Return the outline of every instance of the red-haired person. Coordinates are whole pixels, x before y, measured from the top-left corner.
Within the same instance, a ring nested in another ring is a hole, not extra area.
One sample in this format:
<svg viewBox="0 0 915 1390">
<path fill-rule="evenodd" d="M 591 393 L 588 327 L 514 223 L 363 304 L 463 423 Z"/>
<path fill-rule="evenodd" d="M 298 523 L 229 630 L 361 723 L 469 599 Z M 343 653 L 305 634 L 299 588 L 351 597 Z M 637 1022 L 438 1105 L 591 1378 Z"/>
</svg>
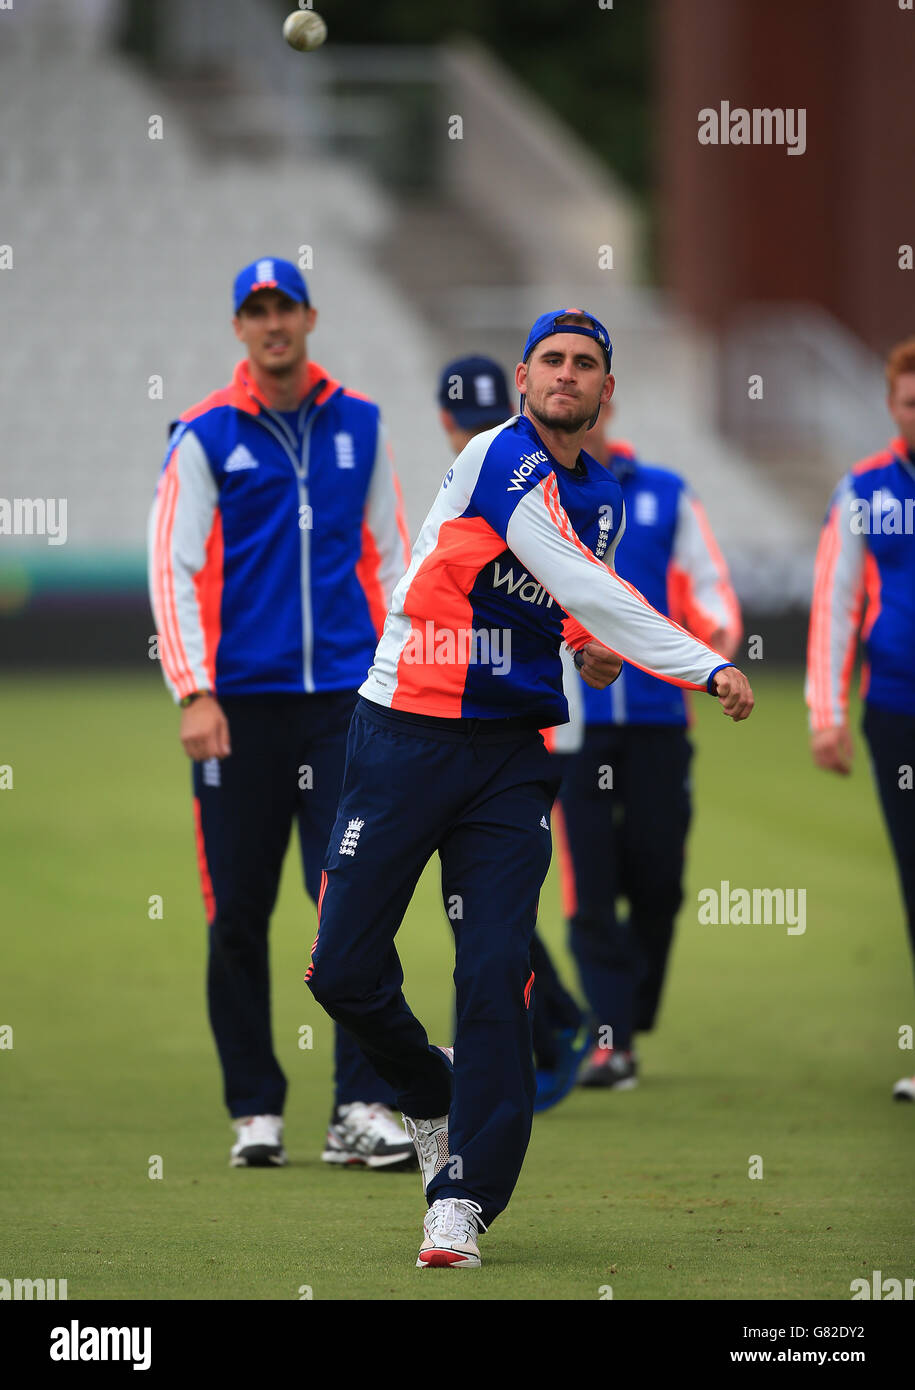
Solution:
<svg viewBox="0 0 915 1390">
<path fill-rule="evenodd" d="M 905 907 L 910 943 L 915 954 L 915 663 L 915 336 L 893 347 L 886 362 L 887 405 L 898 433 L 886 449 L 856 464 L 840 481 L 830 501 L 817 552 L 808 645 L 806 694 L 809 707 L 812 755 L 817 766 L 846 776 L 851 771 L 853 748 L 848 719 L 848 693 L 858 638 L 865 649 L 861 693 L 864 703 L 863 731 L 870 750 L 874 775 L 897 866 Z M 898 1081 L 892 1093 L 899 1100 L 915 1100 L 915 1076 Z"/>
</svg>

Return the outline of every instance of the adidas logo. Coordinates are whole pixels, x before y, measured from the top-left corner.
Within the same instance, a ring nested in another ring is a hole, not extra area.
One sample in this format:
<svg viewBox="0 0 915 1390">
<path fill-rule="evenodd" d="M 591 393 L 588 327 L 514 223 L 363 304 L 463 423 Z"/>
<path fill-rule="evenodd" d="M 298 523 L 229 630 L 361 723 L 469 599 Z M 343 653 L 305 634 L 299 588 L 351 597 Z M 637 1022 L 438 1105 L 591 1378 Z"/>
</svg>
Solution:
<svg viewBox="0 0 915 1390">
<path fill-rule="evenodd" d="M 545 816 L 546 815 L 542 815 L 540 824 L 544 828 L 549 829 L 549 825 Z"/>
<path fill-rule="evenodd" d="M 363 819 L 356 818 L 350 820 L 342 838 L 339 848 L 339 854 L 352 857 L 355 853 L 360 833 L 365 823 Z"/>
<path fill-rule="evenodd" d="M 239 444 L 233 450 L 226 461 L 224 468 L 225 473 L 250 469 L 257 469 L 259 466 L 258 462 L 244 444 Z"/>
</svg>

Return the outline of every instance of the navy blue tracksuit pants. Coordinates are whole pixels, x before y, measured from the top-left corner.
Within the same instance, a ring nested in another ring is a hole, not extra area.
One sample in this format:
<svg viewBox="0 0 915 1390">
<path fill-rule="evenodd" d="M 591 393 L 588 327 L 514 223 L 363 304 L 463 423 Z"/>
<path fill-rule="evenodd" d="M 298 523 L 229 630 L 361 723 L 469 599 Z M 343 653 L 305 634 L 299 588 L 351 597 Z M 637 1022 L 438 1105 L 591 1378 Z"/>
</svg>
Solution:
<svg viewBox="0 0 915 1390">
<path fill-rule="evenodd" d="M 449 1115 L 450 1161 L 428 1186 L 429 1202 L 450 1196 L 478 1202 L 487 1225 L 506 1207 L 518 1177 L 530 1137 L 535 1089 L 531 1032 L 532 973 L 529 958 L 539 895 L 551 858 L 550 812 L 559 777 L 538 732 L 518 720 L 447 720 L 391 711 L 361 699 L 350 728 L 343 793 L 328 849 L 317 936 L 306 980 L 317 1000 L 356 1038 L 380 1075 L 394 1087 L 400 1109 L 415 1119 Z M 441 860 L 443 898 L 455 936 L 456 1029 L 453 1074 L 404 1000 L 402 967 L 393 942 L 423 869 L 436 850 Z"/>
<path fill-rule="evenodd" d="M 909 783 L 915 764 L 915 716 L 884 710 L 867 702 L 862 725 L 869 747 L 875 779 L 896 862 L 904 904 L 911 951 L 915 963 L 915 791 Z"/>
<path fill-rule="evenodd" d="M 225 1100 L 232 1117 L 283 1113 L 287 1083 L 271 1043 L 268 930 L 293 821 L 297 823 L 306 889 L 317 903 L 323 861 L 343 779 L 347 732 L 356 696 L 353 692 L 219 698 L 229 724 L 232 753 L 227 759 L 192 764 L 199 864 L 209 925 L 208 1000 L 210 1019 L 223 1071 Z M 393 1091 L 371 1068 L 354 1040 L 336 1029 L 336 1105 L 358 1100 L 394 1104 Z"/>
<path fill-rule="evenodd" d="M 553 1071 L 559 1063 L 559 1031 L 577 1032 L 583 1024 L 583 1011 L 563 985 L 546 945 L 539 933 L 535 932 L 531 946 L 531 966 L 536 978 L 536 1006 L 533 1010 L 532 1034 L 535 1065 L 538 1070 Z"/>
<path fill-rule="evenodd" d="M 690 764 L 693 750 L 684 726 L 591 724 L 587 726 L 581 751 L 565 758 L 559 798 L 567 843 L 562 848 L 564 881 L 571 876 L 570 944 L 596 1026 L 610 1025 L 614 1049 L 630 1050 L 633 1033 L 653 1028 L 661 996 L 676 916 L 681 905 L 685 845 L 691 817 Z M 628 900 L 628 921 L 617 914 L 617 897 Z"/>
</svg>

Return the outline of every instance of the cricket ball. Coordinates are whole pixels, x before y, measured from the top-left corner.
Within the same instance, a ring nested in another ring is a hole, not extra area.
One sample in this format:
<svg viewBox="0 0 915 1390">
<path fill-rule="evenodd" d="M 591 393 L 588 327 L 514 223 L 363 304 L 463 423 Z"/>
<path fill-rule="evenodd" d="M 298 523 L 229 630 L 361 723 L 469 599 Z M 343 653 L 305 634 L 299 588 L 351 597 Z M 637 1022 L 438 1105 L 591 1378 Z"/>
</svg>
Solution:
<svg viewBox="0 0 915 1390">
<path fill-rule="evenodd" d="M 288 15 L 283 24 L 283 37 L 290 46 L 299 51 L 311 51 L 318 48 L 325 42 L 327 35 L 327 26 L 323 18 L 313 10 L 296 10 Z"/>
</svg>

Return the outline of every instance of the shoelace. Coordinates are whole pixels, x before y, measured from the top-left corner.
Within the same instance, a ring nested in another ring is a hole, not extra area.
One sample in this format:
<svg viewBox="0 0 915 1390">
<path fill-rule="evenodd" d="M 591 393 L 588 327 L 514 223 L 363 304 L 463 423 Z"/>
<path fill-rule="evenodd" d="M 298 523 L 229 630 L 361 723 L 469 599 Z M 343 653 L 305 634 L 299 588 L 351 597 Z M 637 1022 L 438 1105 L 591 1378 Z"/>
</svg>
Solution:
<svg viewBox="0 0 915 1390">
<path fill-rule="evenodd" d="M 427 1165 L 435 1164 L 438 1158 L 438 1151 L 437 1140 L 429 1131 L 421 1131 L 412 1119 L 404 1115 L 403 1118 L 405 1134 L 417 1145 L 421 1153 L 422 1161 Z"/>
<path fill-rule="evenodd" d="M 426 1220 L 426 1230 L 430 1237 L 451 1235 L 456 1236 L 463 1242 L 469 1236 L 488 1229 L 481 1219 L 482 1206 L 470 1200 L 451 1198 L 438 1200 L 434 1203 Z M 460 1213 L 457 1208 L 466 1208 Z"/>
</svg>

